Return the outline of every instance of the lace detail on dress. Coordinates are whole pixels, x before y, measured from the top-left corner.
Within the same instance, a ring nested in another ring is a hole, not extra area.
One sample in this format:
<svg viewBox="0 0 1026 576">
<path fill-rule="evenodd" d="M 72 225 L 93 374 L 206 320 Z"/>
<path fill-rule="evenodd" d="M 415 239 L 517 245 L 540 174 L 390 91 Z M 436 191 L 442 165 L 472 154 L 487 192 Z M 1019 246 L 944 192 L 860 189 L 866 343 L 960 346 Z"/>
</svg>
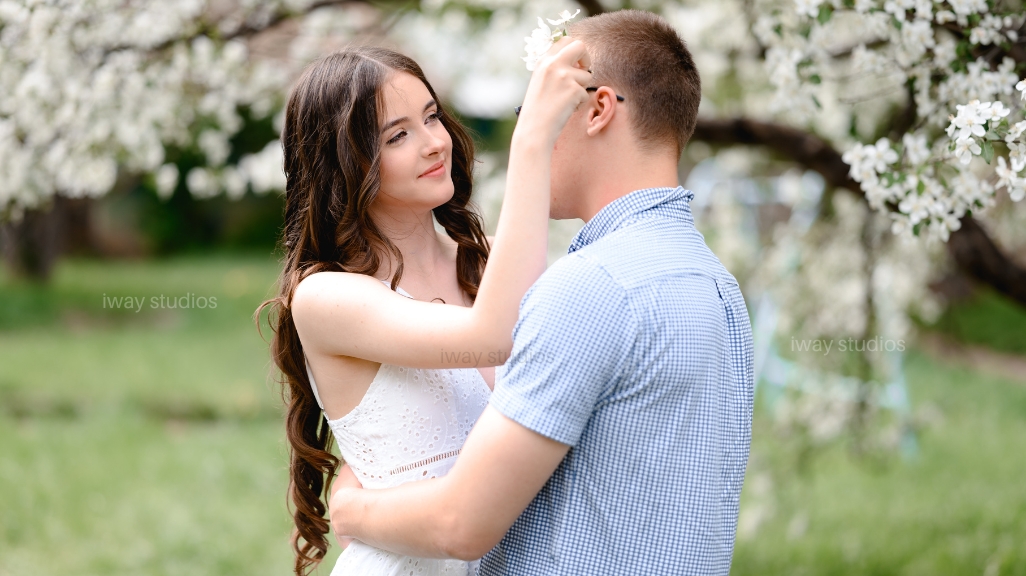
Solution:
<svg viewBox="0 0 1026 576">
<path fill-rule="evenodd" d="M 448 472 L 474 424 L 487 404 L 490 391 L 477 369 L 416 369 L 388 364 L 382 364 L 358 406 L 341 418 L 328 420 L 343 458 L 366 488 L 386 488 L 409 482 L 442 476 Z M 401 556 L 355 542 L 341 554 L 331 576 L 397 576 L 404 575 L 433 576 L 451 575 L 472 576 L 477 573 L 477 562 L 468 563 L 455 560 L 427 559 Z"/>
<path fill-rule="evenodd" d="M 422 466 L 441 460 L 457 456 L 461 452 L 461 448 L 456 450 L 450 451 L 445 453 L 436 455 L 426 459 L 400 467 L 390 471 L 391 475 L 399 474 L 413 469 Z"/>
<path fill-rule="evenodd" d="M 483 378 L 475 368 L 455 369 L 417 369 L 387 364 L 382 364 L 358 406 L 344 416 L 328 422 L 337 440 L 341 454 L 365 487 L 372 488 L 387 487 L 411 480 L 445 475 L 474 424 L 487 404 L 490 392 Z"/>
</svg>

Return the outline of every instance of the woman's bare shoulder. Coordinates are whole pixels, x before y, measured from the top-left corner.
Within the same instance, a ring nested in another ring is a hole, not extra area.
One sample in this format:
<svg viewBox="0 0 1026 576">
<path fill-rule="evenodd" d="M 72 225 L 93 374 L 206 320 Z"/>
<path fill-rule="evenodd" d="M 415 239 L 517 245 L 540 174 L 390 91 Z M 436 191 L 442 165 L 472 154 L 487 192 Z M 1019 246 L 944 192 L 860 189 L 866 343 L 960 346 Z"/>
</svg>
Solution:
<svg viewBox="0 0 1026 576">
<path fill-rule="evenodd" d="M 383 285 L 380 281 L 366 274 L 334 271 L 323 271 L 311 274 L 302 279 L 296 289 L 296 294 L 312 291 L 345 289 L 358 290 L 364 290 L 374 288 Z"/>
<path fill-rule="evenodd" d="M 355 336 L 361 332 L 349 328 L 357 326 L 366 326 L 393 304 L 389 297 L 402 297 L 390 292 L 384 284 L 369 275 L 343 272 L 318 272 L 305 277 L 296 288 L 293 294 L 290 310 L 296 328 L 305 347 L 328 354 L 350 355 L 359 340 Z"/>
<path fill-rule="evenodd" d="M 298 311 L 301 315 L 307 311 L 315 313 L 325 305 L 334 308 L 345 307 L 349 304 L 358 304 L 368 297 L 373 297 L 381 293 L 384 286 L 380 281 L 366 274 L 344 272 L 327 271 L 311 274 L 300 281 L 293 294 L 291 305 L 294 316 Z"/>
</svg>

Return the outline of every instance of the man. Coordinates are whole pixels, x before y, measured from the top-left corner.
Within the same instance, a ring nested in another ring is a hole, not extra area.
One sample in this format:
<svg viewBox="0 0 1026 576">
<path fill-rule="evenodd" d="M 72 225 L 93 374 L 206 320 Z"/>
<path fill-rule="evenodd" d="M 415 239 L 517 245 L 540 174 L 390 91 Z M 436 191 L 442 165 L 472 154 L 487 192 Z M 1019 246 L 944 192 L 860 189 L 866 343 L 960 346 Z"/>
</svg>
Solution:
<svg viewBox="0 0 1026 576">
<path fill-rule="evenodd" d="M 448 475 L 387 490 L 337 489 L 330 503 L 335 534 L 354 537 L 374 546 L 421 557 L 482 558 L 481 575 L 587 574 L 728 574 L 736 530 L 738 503 L 750 447 L 753 388 L 751 328 L 737 282 L 719 263 L 695 228 L 689 206 L 692 193 L 678 186 L 678 158 L 695 128 L 701 83 L 691 55 L 675 31 L 660 17 L 639 11 L 621 11 L 589 18 L 572 26 L 571 35 L 585 44 L 592 59 L 596 89 L 565 126 L 553 151 L 551 217 L 585 219 L 566 256 L 551 266 L 522 299 L 511 358 L 497 370 L 494 394 Z"/>
</svg>

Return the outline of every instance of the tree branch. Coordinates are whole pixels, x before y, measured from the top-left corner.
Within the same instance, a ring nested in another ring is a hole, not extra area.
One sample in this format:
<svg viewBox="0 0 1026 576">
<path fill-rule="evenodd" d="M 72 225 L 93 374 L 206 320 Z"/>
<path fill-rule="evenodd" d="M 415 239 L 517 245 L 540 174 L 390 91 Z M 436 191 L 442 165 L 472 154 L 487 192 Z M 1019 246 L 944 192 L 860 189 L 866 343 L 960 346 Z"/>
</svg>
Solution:
<svg viewBox="0 0 1026 576">
<path fill-rule="evenodd" d="M 950 253 L 961 268 L 973 277 L 1023 305 L 1026 305 L 1026 270 L 1009 259 L 992 240 L 980 223 L 969 216 L 961 219 L 961 228 L 952 234 L 947 244 Z"/>
<path fill-rule="evenodd" d="M 864 198 L 861 188 L 849 175 L 849 167 L 841 158 L 841 154 L 826 141 L 811 133 L 788 126 L 742 118 L 728 119 L 700 119 L 692 139 L 712 144 L 764 146 L 794 162 L 820 174 L 829 187 L 848 189 Z M 962 228 L 952 233 L 947 244 L 949 252 L 960 268 L 980 282 L 988 285 L 1026 307 L 1026 270 L 1003 253 L 977 221 L 968 216 L 961 219 Z"/>
<path fill-rule="evenodd" d="M 770 147 L 774 151 L 801 165 L 822 175 L 826 181 L 827 186 L 845 188 L 861 195 L 862 191 L 857 183 L 849 178 L 849 166 L 841 159 L 841 155 L 826 141 L 809 132 L 785 125 L 758 121 L 745 118 L 723 119 L 704 119 L 700 118 L 692 139 L 712 144 L 727 145 L 735 145 L 739 144 Z"/>
</svg>

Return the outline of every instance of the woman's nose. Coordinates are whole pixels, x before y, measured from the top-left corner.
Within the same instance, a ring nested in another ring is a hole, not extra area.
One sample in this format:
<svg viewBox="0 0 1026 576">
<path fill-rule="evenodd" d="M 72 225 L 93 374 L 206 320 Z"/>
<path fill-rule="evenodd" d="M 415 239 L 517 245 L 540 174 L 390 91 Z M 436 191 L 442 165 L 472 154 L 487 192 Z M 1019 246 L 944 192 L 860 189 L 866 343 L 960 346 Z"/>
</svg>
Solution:
<svg viewBox="0 0 1026 576">
<path fill-rule="evenodd" d="M 426 155 L 431 155 L 443 151 L 445 147 L 445 141 L 443 137 L 432 130 L 427 130 L 427 135 L 425 143 L 425 151 Z"/>
</svg>

